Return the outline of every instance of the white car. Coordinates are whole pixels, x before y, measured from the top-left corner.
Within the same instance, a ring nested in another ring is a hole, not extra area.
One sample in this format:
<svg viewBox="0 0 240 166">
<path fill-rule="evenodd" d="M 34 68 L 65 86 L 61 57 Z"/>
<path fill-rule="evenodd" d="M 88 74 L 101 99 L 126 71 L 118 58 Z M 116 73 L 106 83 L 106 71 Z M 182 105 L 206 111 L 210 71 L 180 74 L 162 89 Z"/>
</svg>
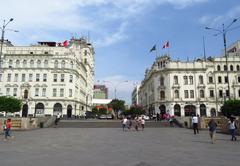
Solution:
<svg viewBox="0 0 240 166">
<path fill-rule="evenodd" d="M 149 116 L 145 115 L 143 115 L 139 116 L 146 120 L 150 120 Z"/>
</svg>

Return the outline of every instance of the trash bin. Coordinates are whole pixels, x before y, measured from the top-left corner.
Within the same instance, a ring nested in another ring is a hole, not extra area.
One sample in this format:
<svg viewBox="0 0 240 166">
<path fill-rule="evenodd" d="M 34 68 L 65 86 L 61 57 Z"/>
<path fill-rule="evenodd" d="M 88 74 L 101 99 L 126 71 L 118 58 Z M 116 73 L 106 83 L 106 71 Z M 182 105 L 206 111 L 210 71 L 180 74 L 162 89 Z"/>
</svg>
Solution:
<svg viewBox="0 0 240 166">
<path fill-rule="evenodd" d="M 43 128 L 44 127 L 44 123 L 42 122 L 40 122 L 40 128 Z"/>
</svg>

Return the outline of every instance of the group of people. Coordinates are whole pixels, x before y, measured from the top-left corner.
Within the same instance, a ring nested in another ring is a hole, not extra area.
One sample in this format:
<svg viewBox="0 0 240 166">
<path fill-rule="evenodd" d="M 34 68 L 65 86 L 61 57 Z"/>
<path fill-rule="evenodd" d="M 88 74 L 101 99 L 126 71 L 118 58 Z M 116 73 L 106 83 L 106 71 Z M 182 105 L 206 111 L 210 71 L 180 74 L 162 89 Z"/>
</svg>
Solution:
<svg viewBox="0 0 240 166">
<path fill-rule="evenodd" d="M 217 127 L 217 123 L 214 119 L 213 116 L 208 123 L 208 128 L 211 141 L 213 144 L 217 141 L 216 140 L 215 136 Z M 229 132 L 231 135 L 231 141 L 236 141 L 237 139 L 236 135 L 235 135 L 237 127 L 236 123 L 235 118 L 230 118 L 230 122 L 229 120 L 228 125 Z M 199 115 L 193 115 L 192 118 L 192 124 L 195 136 L 197 134 L 199 134 L 198 123 Z"/>
<path fill-rule="evenodd" d="M 9 140 L 7 139 L 9 138 L 13 138 L 13 136 L 11 136 L 11 125 L 12 127 L 11 123 L 11 119 L 10 118 L 6 120 L 5 120 L 2 126 L 3 126 L 4 140 L 5 141 Z"/>
<path fill-rule="evenodd" d="M 144 130 L 145 126 L 145 121 L 144 117 L 138 116 L 137 115 L 134 119 L 130 118 L 124 117 L 121 122 L 122 122 L 122 127 L 123 131 L 126 131 L 128 129 L 130 132 L 132 129 L 136 129 L 134 130 L 139 131 L 140 127 L 142 131 Z"/>
</svg>

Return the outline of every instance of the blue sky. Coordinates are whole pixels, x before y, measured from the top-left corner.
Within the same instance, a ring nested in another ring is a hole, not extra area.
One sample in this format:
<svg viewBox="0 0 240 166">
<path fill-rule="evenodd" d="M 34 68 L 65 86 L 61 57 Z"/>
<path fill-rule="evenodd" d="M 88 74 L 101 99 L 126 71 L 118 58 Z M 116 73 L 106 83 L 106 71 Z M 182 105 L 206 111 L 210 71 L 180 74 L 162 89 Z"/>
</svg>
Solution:
<svg viewBox="0 0 240 166">
<path fill-rule="evenodd" d="M 29 45 L 41 41 L 63 41 L 70 38 L 90 34 L 90 39 L 95 47 L 95 80 L 107 81 L 112 83 L 105 83 L 110 89 L 110 97 L 114 97 L 114 86 L 117 90 L 117 97 L 125 100 L 130 103 L 131 92 L 135 84 L 143 79 L 145 69 L 151 66 L 155 58 L 155 53 L 148 53 L 153 45 L 157 44 L 159 55 L 163 54 L 167 51 L 161 49 L 164 42 L 169 40 L 170 46 L 169 50 L 172 59 L 189 60 L 196 58 L 203 57 L 203 52 L 202 39 L 205 35 L 206 51 L 206 56 L 219 56 L 223 47 L 223 43 L 222 36 L 213 37 L 214 31 L 205 31 L 204 27 L 208 26 L 216 28 L 221 28 L 222 23 L 229 24 L 235 18 L 240 18 L 240 5 L 239 0 L 135 0 L 34 0 L 1 0 L 0 11 L 0 21 L 4 19 L 14 18 L 14 22 L 11 22 L 8 27 L 12 29 L 18 29 L 19 33 L 7 31 L 5 37 L 12 41 L 16 45 Z M 240 28 L 227 33 L 227 45 L 233 42 L 240 39 Z M 233 27 L 240 26 L 240 20 L 233 25 Z"/>
</svg>

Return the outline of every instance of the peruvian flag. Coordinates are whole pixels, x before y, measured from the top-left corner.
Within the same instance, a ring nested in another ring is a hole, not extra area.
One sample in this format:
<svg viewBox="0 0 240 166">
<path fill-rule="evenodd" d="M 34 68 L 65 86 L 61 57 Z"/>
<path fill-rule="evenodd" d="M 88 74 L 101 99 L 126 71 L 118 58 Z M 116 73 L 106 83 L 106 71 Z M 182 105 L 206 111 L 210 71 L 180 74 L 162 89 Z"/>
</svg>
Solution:
<svg viewBox="0 0 240 166">
<path fill-rule="evenodd" d="M 162 49 L 168 48 L 169 46 L 169 41 L 166 41 L 163 46 Z"/>
<path fill-rule="evenodd" d="M 63 47 L 66 47 L 68 45 L 68 41 L 66 39 L 62 44 Z"/>
</svg>

